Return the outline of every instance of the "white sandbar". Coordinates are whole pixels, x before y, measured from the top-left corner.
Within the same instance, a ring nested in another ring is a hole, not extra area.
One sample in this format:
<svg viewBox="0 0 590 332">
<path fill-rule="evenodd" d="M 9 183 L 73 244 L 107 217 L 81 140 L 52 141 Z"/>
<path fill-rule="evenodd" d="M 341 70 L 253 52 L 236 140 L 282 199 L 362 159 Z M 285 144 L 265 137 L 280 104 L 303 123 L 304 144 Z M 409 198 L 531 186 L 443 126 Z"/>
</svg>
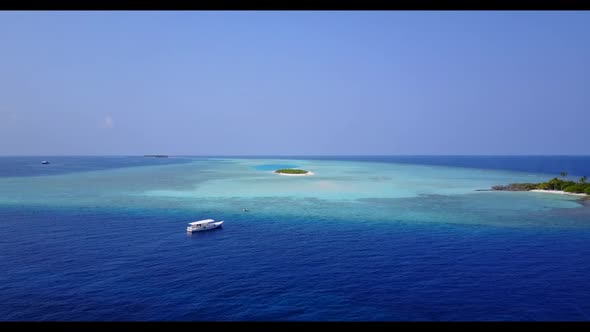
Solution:
<svg viewBox="0 0 590 332">
<path fill-rule="evenodd" d="M 292 174 L 280 173 L 275 172 L 273 173 L 281 175 L 286 176 L 309 176 L 314 175 L 314 173 L 310 171 L 306 172 L 308 173 L 302 174 Z"/>
<path fill-rule="evenodd" d="M 534 192 L 536 192 L 549 193 L 567 195 L 578 196 L 588 196 L 587 194 L 583 193 L 571 193 L 562 191 L 554 190 L 548 190 L 534 189 L 529 191 Z"/>
</svg>

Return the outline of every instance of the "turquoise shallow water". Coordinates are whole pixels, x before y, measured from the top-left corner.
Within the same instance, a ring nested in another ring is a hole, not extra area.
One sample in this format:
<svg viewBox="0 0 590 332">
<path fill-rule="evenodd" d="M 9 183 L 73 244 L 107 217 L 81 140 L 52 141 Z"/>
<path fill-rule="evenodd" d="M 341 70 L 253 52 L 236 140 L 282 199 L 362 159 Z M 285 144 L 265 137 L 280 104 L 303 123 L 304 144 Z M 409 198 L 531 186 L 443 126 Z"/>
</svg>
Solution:
<svg viewBox="0 0 590 332">
<path fill-rule="evenodd" d="M 0 177 L 0 204 L 46 206 L 180 209 L 193 212 L 196 218 L 209 215 L 220 219 L 247 208 L 255 216 L 304 216 L 308 218 L 355 219 L 382 221 L 434 222 L 513 226 L 550 225 L 556 223 L 547 217 L 564 210 L 583 206 L 576 198 L 538 193 L 476 192 L 496 184 L 543 181 L 550 176 L 542 174 L 436 166 L 325 160 L 295 160 L 235 159 L 202 159 L 193 159 L 188 163 L 119 168 L 34 177 Z M 274 168 L 287 166 L 303 168 L 314 171 L 314 176 L 292 177 L 273 174 Z M 580 226 L 578 220 L 559 221 L 561 226 Z"/>
<path fill-rule="evenodd" d="M 574 197 L 537 193 L 475 191 L 500 183 L 544 181 L 554 175 L 541 173 L 360 160 L 200 158 L 181 158 L 175 161 L 70 157 L 50 165 L 54 171 L 35 166 L 33 161 L 26 159 L 27 170 L 17 169 L 22 160 L 0 158 L 0 229 L 0 320 L 373 320 L 588 320 L 590 316 L 590 244 L 590 209 Z M 224 228 L 192 236 L 185 233 L 186 222 L 206 218 L 225 219 Z M 296 167 L 314 171 L 314 176 L 292 177 L 273 174 L 274 167 Z"/>
</svg>

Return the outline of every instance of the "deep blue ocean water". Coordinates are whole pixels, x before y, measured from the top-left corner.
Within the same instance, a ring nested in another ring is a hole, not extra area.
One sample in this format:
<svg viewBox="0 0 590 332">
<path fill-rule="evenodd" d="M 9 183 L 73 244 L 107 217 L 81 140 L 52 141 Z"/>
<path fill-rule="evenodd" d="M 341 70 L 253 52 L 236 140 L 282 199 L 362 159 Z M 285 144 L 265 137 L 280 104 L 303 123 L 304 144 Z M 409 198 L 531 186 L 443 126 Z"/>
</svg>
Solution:
<svg viewBox="0 0 590 332">
<path fill-rule="evenodd" d="M 278 169 L 291 168 L 296 168 L 299 166 L 292 164 L 262 164 L 254 167 L 254 169 L 258 170 L 269 171 L 273 171 Z"/>
<path fill-rule="evenodd" d="M 426 165 L 435 165 L 484 169 L 490 169 L 551 174 L 558 176 L 562 172 L 566 172 L 573 176 L 581 176 L 590 174 L 590 156 L 538 156 L 533 156 L 293 156 L 289 157 L 281 156 L 235 156 L 239 158 L 251 158 L 255 159 L 264 158 L 282 159 L 333 160 L 343 160 Z M 187 162 L 191 156 L 182 156 L 166 158 L 149 158 L 133 156 L 94 157 L 54 156 L 46 156 L 4 157 L 0 156 L 0 176 L 29 176 L 59 174 L 74 172 L 126 167 L 156 165 Z M 273 170 L 279 168 L 294 168 L 299 166 L 287 162 L 283 164 L 267 164 L 256 167 L 261 170 Z M 52 166 L 39 164 L 44 160 L 50 160 Z M 220 156 L 221 159 L 228 156 Z"/>
<path fill-rule="evenodd" d="M 173 208 L 68 206 L 41 205 L 25 203 L 0 205 L 0 320 L 82 321 L 163 320 L 181 321 L 226 320 L 328 321 L 497 320 L 590 320 L 590 217 L 586 208 L 556 210 L 554 219 L 573 218 L 582 224 L 577 227 L 499 227 L 485 224 L 417 223 L 392 216 L 391 220 L 369 221 L 357 216 L 336 219 L 318 214 L 313 218 L 293 215 L 228 212 L 223 215 L 228 221 L 222 229 L 189 235 L 182 231 L 186 222 L 195 219 L 194 211 Z M 69 157 L 70 165 L 60 169 L 57 157 L 1 157 L 0 178 L 27 177 L 54 174 L 45 168 L 31 167 L 39 159 L 55 160 L 55 174 L 176 163 L 173 159 L 102 157 Z M 528 166 L 517 157 L 463 159 L 454 166 L 463 167 L 502 169 L 551 174 L 563 169 L 574 174 L 590 174 L 589 157 L 535 157 Z M 454 157 L 416 157 L 412 162 L 451 166 Z M 258 169 L 266 171 L 277 166 L 298 166 L 297 162 L 284 164 L 262 163 Z M 442 200 L 440 209 L 455 203 Z M 401 162 L 383 157 L 379 162 Z M 532 215 L 523 211 L 522 218 Z"/>
<path fill-rule="evenodd" d="M 0 156 L 0 177 L 37 176 L 65 174 L 75 172 L 101 170 L 108 169 L 128 167 L 163 165 L 188 162 L 190 160 L 181 157 L 159 158 L 131 156 L 111 156 L 107 157 L 85 156 L 81 157 L 73 156 L 34 156 L 6 157 Z M 45 160 L 49 161 L 51 164 L 40 164 Z"/>
<path fill-rule="evenodd" d="M 572 176 L 582 176 L 590 174 L 590 155 L 566 156 L 541 156 L 537 155 L 523 156 L 514 155 L 508 156 L 463 156 L 459 155 L 443 156 L 417 155 L 413 156 L 409 155 L 401 155 L 397 156 L 287 156 L 280 157 L 268 156 L 264 158 L 273 158 L 319 160 L 341 160 L 393 163 L 446 166 L 513 171 L 552 174 L 558 178 L 561 172 L 566 172 Z M 246 157 L 248 156 L 235 156 L 241 158 L 263 158 L 259 156 Z"/>
</svg>

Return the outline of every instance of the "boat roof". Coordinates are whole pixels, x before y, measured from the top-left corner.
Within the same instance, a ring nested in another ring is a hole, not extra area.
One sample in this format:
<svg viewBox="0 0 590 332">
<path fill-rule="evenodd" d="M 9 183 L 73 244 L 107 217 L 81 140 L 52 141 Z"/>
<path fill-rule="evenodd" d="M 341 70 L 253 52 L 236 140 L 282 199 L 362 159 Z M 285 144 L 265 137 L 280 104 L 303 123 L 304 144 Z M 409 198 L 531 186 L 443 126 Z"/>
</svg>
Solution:
<svg viewBox="0 0 590 332">
<path fill-rule="evenodd" d="M 189 225 L 208 224 L 207 223 L 215 222 L 214 221 L 214 219 L 204 219 L 206 220 L 202 220 L 189 223 Z"/>
</svg>

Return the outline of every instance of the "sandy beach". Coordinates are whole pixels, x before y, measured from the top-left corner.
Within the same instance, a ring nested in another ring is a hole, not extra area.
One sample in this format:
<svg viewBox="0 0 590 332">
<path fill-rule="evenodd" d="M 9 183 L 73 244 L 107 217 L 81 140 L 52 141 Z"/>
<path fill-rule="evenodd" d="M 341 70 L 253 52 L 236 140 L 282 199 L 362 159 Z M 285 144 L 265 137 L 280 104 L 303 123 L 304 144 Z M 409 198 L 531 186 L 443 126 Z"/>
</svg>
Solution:
<svg viewBox="0 0 590 332">
<path fill-rule="evenodd" d="M 534 190 L 530 190 L 530 192 L 540 192 L 545 193 L 560 194 L 564 195 L 581 196 L 581 197 L 588 196 L 587 194 L 583 193 L 571 193 L 562 191 L 554 190 L 550 190 L 532 189 Z"/>
<path fill-rule="evenodd" d="M 278 173 L 274 172 L 272 173 L 277 174 L 285 176 L 309 176 L 314 175 L 314 173 L 310 171 L 311 172 L 309 172 L 305 174 L 292 174 Z"/>
</svg>

